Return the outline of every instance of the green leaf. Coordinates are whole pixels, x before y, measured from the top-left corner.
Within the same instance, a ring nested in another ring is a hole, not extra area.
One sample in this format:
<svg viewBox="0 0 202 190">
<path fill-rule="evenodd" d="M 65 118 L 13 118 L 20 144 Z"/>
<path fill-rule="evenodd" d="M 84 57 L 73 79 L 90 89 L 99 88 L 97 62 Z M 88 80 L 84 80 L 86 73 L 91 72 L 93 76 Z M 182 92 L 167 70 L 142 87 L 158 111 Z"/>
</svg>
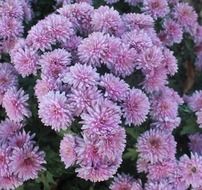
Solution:
<svg viewBox="0 0 202 190">
<path fill-rule="evenodd" d="M 37 181 L 29 181 L 23 184 L 23 190 L 41 190 L 41 185 L 37 183 L 35 182 Z"/>
<path fill-rule="evenodd" d="M 43 184 L 44 188 L 44 190 L 50 190 L 53 185 L 55 185 L 55 181 L 52 174 L 48 171 L 47 171 L 43 173 L 42 173 L 38 179 L 38 182 L 41 182 Z"/>
<path fill-rule="evenodd" d="M 192 111 L 187 105 L 183 105 L 181 106 L 180 107 L 180 111 L 187 113 L 192 113 Z"/>
<path fill-rule="evenodd" d="M 136 148 L 128 148 L 126 152 L 123 156 L 124 159 L 136 160 L 138 155 L 138 154 L 135 149 Z"/>
<path fill-rule="evenodd" d="M 24 190 L 24 186 L 21 186 L 16 189 L 17 190 Z"/>
<path fill-rule="evenodd" d="M 132 138 L 136 140 L 138 138 L 141 133 L 145 131 L 145 127 L 143 126 L 139 127 L 136 127 L 126 128 L 127 135 L 128 133 Z"/>
<path fill-rule="evenodd" d="M 183 123 L 182 129 L 180 133 L 180 135 L 185 135 L 194 133 L 199 131 L 200 130 L 196 123 L 196 119 L 191 116 L 187 117 L 184 121 L 184 125 Z"/>
</svg>

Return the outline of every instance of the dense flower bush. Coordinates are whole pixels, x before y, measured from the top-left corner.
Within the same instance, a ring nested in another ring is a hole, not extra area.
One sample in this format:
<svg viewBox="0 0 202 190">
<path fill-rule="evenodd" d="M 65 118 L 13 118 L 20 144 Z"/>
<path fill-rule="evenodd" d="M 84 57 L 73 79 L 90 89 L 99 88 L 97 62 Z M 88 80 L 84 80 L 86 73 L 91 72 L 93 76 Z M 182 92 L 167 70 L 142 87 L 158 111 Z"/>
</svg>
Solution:
<svg viewBox="0 0 202 190">
<path fill-rule="evenodd" d="M 201 84 L 202 56 L 202 28 L 198 14 L 191 5 L 186 2 L 175 0 L 127 0 L 123 1 L 113 0 L 100 1 L 78 0 L 74 1 L 62 0 L 53 1 L 9 0 L 1 0 L 0 5 L 0 54 L 0 102 L 1 106 L 0 115 L 1 119 L 0 128 L 0 189 L 21 189 L 48 190 L 55 189 L 126 190 L 202 190 L 202 88 Z"/>
</svg>

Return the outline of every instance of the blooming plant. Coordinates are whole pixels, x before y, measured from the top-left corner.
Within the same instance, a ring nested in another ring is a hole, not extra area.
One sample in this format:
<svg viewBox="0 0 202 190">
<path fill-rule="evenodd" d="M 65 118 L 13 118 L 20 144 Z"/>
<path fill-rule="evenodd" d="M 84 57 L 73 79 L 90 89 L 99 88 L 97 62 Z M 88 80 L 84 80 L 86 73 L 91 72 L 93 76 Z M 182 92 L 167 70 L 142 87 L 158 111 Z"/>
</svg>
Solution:
<svg viewBox="0 0 202 190">
<path fill-rule="evenodd" d="M 0 0 L 0 104 L 0 189 L 37 190 L 65 189 L 74 190 L 177 190 L 202 190 L 202 88 L 201 84 L 202 56 L 202 28 L 198 14 L 190 4 L 179 0 L 127 0 L 123 1 L 113 0 L 100 1 L 80 0 L 47 0 Z"/>
</svg>

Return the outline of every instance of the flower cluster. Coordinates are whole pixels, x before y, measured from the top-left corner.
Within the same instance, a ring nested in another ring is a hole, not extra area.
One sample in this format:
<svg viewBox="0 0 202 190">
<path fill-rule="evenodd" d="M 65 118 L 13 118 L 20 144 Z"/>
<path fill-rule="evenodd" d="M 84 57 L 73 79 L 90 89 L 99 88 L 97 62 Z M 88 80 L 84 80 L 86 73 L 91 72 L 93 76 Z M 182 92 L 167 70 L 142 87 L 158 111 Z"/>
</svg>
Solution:
<svg viewBox="0 0 202 190">
<path fill-rule="evenodd" d="M 200 133 L 196 133 L 189 136 L 190 143 L 189 141 L 189 147 L 191 152 L 196 153 L 200 155 L 202 155 L 201 143 L 202 141 L 202 135 Z"/>
<path fill-rule="evenodd" d="M 12 65 L 8 63 L 0 63 L 0 104 L 2 104 L 3 100 L 3 98 L 8 89 L 16 87 L 18 84 L 18 76 L 16 71 Z"/>
<path fill-rule="evenodd" d="M 131 190 L 143 190 L 141 181 L 139 180 L 135 180 L 132 176 L 124 174 L 123 172 L 122 174 L 118 174 L 117 177 L 114 178 L 114 180 L 110 186 L 110 190 L 120 190 L 124 189 Z"/>
<path fill-rule="evenodd" d="M 191 158 L 186 155 L 181 156 L 179 160 L 176 160 L 175 156 L 176 152 L 176 143 L 172 135 L 163 131 L 152 129 L 149 130 L 151 131 L 147 131 L 142 135 L 138 138 L 137 149 L 139 153 L 139 159 L 137 163 L 137 168 L 139 172 L 143 172 L 147 174 L 148 181 L 145 186 L 147 190 L 160 189 L 177 189 L 175 190 L 187 189 L 190 185 L 194 188 L 198 188 L 202 185 L 199 179 L 201 178 L 200 174 L 202 170 L 202 156 L 196 153 L 191 153 Z M 190 144 L 193 152 L 194 148 L 192 144 Z"/>
<path fill-rule="evenodd" d="M 153 29 L 153 18 L 144 14 L 129 14 L 122 17 L 115 9 L 105 6 L 95 9 L 90 5 L 84 2 L 66 5 L 37 23 L 28 33 L 27 39 L 20 39 L 11 52 L 11 60 L 18 73 L 24 77 L 34 74 L 35 76 L 37 70 L 40 71 L 40 79 L 37 80 L 35 88 L 35 94 L 38 100 L 38 111 L 39 117 L 45 126 L 49 126 L 56 131 L 65 130 L 71 127 L 72 122 L 77 122 L 81 125 L 82 133 L 64 137 L 60 149 L 61 158 L 67 167 L 76 164 L 79 166 L 76 171 L 81 178 L 93 181 L 101 181 L 106 180 L 115 174 L 122 161 L 122 154 L 125 147 L 125 130 L 120 126 L 124 123 L 129 125 L 140 126 L 146 119 L 150 109 L 150 104 L 149 99 L 145 92 L 136 88 L 132 88 L 122 79 L 134 73 L 135 70 L 140 70 L 145 75 L 143 85 L 147 93 L 152 93 L 154 84 L 157 91 L 166 84 L 166 80 L 168 76 L 174 74 L 177 70 L 176 62 L 170 50 L 163 46 L 158 37 Z M 21 100 L 22 107 L 19 121 L 30 115 L 26 104 L 27 96 L 20 92 L 22 97 L 17 99 Z M 145 23 L 135 24 L 130 22 L 133 17 L 137 19 L 145 18 Z M 101 74 L 98 70 L 104 67 L 112 73 L 107 73 Z M 9 106 L 5 106 L 8 116 L 12 118 L 14 114 L 9 112 Z M 69 146 L 69 140 L 72 148 L 67 149 L 64 147 Z M 162 76 L 156 76 L 160 70 Z M 125 122 L 121 121 L 123 116 Z M 67 155 L 70 150 L 71 154 Z"/>
<path fill-rule="evenodd" d="M 116 172 L 122 161 L 122 154 L 125 147 L 125 131 L 121 126 L 122 123 L 137 126 L 141 125 L 146 119 L 150 109 L 150 102 L 146 92 L 150 96 L 153 107 L 151 114 L 157 125 L 163 128 L 167 128 L 171 131 L 180 124 L 180 119 L 178 118 L 177 109 L 182 102 L 181 98 L 172 90 L 166 87 L 168 75 L 174 75 L 177 71 L 177 63 L 172 51 L 165 47 L 157 35 L 154 29 L 154 20 L 151 16 L 144 14 L 126 14 L 122 16 L 115 10 L 106 6 L 102 6 L 97 9 L 86 3 L 77 3 L 66 5 L 59 9 L 53 14 L 38 22 L 38 24 L 32 27 L 23 43 L 38 54 L 36 56 L 38 60 L 38 68 L 41 72 L 41 79 L 36 82 L 35 93 L 38 99 L 39 107 L 39 117 L 45 126 L 49 126 L 56 131 L 65 130 L 70 127 L 73 121 L 78 122 L 81 126 L 82 131 L 80 135 L 76 134 L 71 135 L 67 134 L 61 142 L 60 149 L 61 158 L 67 168 L 73 165 L 77 164 L 78 168 L 76 170 L 79 177 L 96 182 L 106 180 L 113 176 Z M 135 70 L 139 70 L 144 76 L 142 86 L 145 89 L 146 93 L 139 89 L 130 87 L 123 79 L 133 74 Z M 174 159 L 176 145 L 171 134 L 164 146 L 168 145 L 171 147 L 166 149 L 164 155 L 172 151 L 171 159 Z M 14 48 L 12 56 L 15 64 L 18 51 Z M 97 70 L 105 68 L 112 73 L 106 73 L 102 74 Z M 161 138 L 166 139 L 167 135 L 162 134 Z M 61 24 L 61 19 L 66 20 L 66 23 Z M 162 103 L 157 101 L 161 95 Z M 163 98 L 170 96 L 166 102 Z M 159 115 L 156 110 L 164 112 Z M 174 102 L 169 108 L 169 102 Z M 57 43 L 57 50 L 53 47 Z M 51 35 L 45 36 L 46 32 Z M 43 53 L 38 53 L 39 49 Z"/>
<path fill-rule="evenodd" d="M 30 1 L 26 0 L 3 0 L 0 4 L 0 31 L 2 52 L 8 52 L 11 63 L 0 63 L 0 103 L 4 109 L 8 118 L 0 123 L 0 188 L 7 189 L 13 189 L 30 179 L 36 179 L 45 164 L 44 153 L 40 151 L 33 140 L 34 136 L 24 131 L 22 123 L 32 116 L 29 103 L 29 94 L 19 85 L 18 78 L 25 81 L 27 77 L 37 79 L 33 89 L 38 110 L 38 117 L 44 126 L 64 135 L 60 143 L 59 152 L 61 160 L 67 169 L 74 166 L 78 177 L 95 182 L 101 182 L 109 179 L 115 175 L 122 162 L 123 155 L 126 145 L 126 131 L 124 126 L 136 129 L 145 124 L 148 129 L 138 137 L 135 147 L 138 154 L 136 169 L 140 173 L 144 173 L 147 178 L 145 184 L 129 175 L 123 174 L 117 174 L 110 186 L 110 190 L 144 190 L 178 190 L 184 190 L 190 188 L 202 188 L 202 150 L 200 146 L 202 139 L 201 134 L 193 134 L 189 136 L 190 141 L 189 146 L 191 154 L 177 156 L 177 143 L 173 134 L 174 130 L 180 126 L 181 119 L 178 112 L 179 106 L 186 102 L 196 114 L 198 126 L 202 128 L 202 91 L 197 91 L 191 96 L 183 98 L 169 86 L 169 78 L 175 75 L 178 70 L 177 60 L 171 47 L 182 42 L 184 34 L 188 33 L 193 37 L 196 44 L 198 68 L 202 59 L 202 28 L 197 21 L 197 14 L 189 4 L 171 0 L 124 0 L 131 6 L 140 6 L 140 13 L 129 13 L 121 14 L 112 6 L 103 5 L 97 8 L 92 7 L 93 2 L 89 0 L 57 0 L 57 6 L 63 5 L 31 27 L 26 36 L 23 36 L 23 25 L 24 19 L 31 19 Z M 156 26 L 160 19 L 162 27 L 156 31 Z M 118 2 L 117 0 L 107 0 L 106 3 L 111 4 Z"/>
<path fill-rule="evenodd" d="M 24 118 L 28 118 L 32 115 L 29 109 L 28 102 L 29 97 L 28 94 L 26 94 L 22 88 L 18 89 L 19 84 L 18 83 L 18 76 L 17 72 L 13 66 L 11 64 L 7 63 L 0 63 L 0 85 L 1 83 L 0 90 L 0 102 L 3 108 L 5 109 L 6 113 L 10 120 L 17 122 L 20 122 L 24 120 Z"/>
<path fill-rule="evenodd" d="M 8 52 L 12 49 L 16 42 L 21 36 L 22 38 L 24 28 L 23 26 L 23 22 L 31 19 L 32 15 L 32 13 L 29 0 L 2 0 L 0 3 L 0 36 L 1 40 L 0 45 L 0 52 Z"/>
<path fill-rule="evenodd" d="M 182 41 L 184 32 L 185 33 L 189 33 L 194 39 L 197 35 L 198 28 L 200 28 L 200 26 L 197 21 L 198 17 L 194 9 L 187 3 L 179 2 L 181 3 L 177 3 L 170 11 L 171 17 L 170 16 L 167 20 L 166 18 L 164 24 L 164 29 L 160 34 L 161 37 L 165 43 L 166 44 L 170 46 L 174 44 L 175 43 L 179 43 Z"/>
<path fill-rule="evenodd" d="M 160 92 L 154 94 L 151 99 L 152 104 L 151 107 L 152 108 L 150 114 L 154 122 L 152 125 L 161 129 L 162 130 L 172 132 L 173 129 L 179 126 L 181 120 L 179 116 L 178 115 L 178 106 L 182 104 L 183 102 L 183 100 L 174 90 L 167 87 L 163 88 L 159 91 Z"/>
<path fill-rule="evenodd" d="M 192 111 L 196 113 L 197 119 L 197 124 L 198 122 L 200 129 L 202 126 L 202 92 L 201 90 L 199 91 L 195 91 L 191 96 L 187 96 L 186 95 L 185 100 L 190 108 L 191 108 Z"/>
<path fill-rule="evenodd" d="M 34 136 L 29 133 L 25 132 L 23 128 L 24 127 L 21 123 L 12 121 L 8 119 L 0 123 L 0 188 L 8 190 L 10 189 L 14 189 L 21 185 L 26 181 L 30 179 L 36 179 L 39 173 L 44 169 L 42 165 L 46 163 L 44 159 L 44 152 L 38 150 L 40 149 L 35 145 L 35 141 L 33 140 Z"/>
</svg>

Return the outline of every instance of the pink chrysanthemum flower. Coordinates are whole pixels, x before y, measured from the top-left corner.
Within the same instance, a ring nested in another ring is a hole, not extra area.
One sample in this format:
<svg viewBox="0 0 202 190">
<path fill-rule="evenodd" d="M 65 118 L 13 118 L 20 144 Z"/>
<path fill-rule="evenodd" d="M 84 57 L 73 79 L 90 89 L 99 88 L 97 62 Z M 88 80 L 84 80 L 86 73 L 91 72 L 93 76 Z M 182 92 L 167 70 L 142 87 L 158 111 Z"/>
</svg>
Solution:
<svg viewBox="0 0 202 190">
<path fill-rule="evenodd" d="M 13 137 L 23 126 L 22 124 L 14 122 L 8 119 L 7 119 L 3 121 L 1 121 L 0 126 L 0 143 L 7 141 L 9 137 Z"/>
<path fill-rule="evenodd" d="M 9 146 L 13 148 L 22 148 L 28 146 L 32 146 L 34 143 L 33 139 L 35 135 L 33 134 L 34 135 L 30 135 L 30 133 L 26 133 L 23 129 L 23 131 L 18 133 L 12 137 L 9 138 Z"/>
<path fill-rule="evenodd" d="M 152 163 L 160 162 L 164 160 L 170 159 L 174 159 L 175 158 L 176 148 L 176 143 L 173 136 L 170 134 L 166 132 L 158 130 L 150 129 L 152 130 L 147 131 L 141 135 L 138 139 L 137 146 L 137 151 L 139 152 L 139 156 L 144 159 L 144 160 L 149 161 Z"/>
<path fill-rule="evenodd" d="M 132 88 L 134 89 L 130 90 L 123 104 L 123 115 L 126 119 L 126 124 L 132 125 L 130 124 L 138 125 L 142 124 L 146 119 L 148 112 L 149 114 L 150 104 L 148 98 L 141 90 Z"/>
<path fill-rule="evenodd" d="M 168 132 L 171 132 L 180 125 L 181 121 L 181 118 L 176 116 L 172 117 L 168 117 L 162 118 L 158 118 L 158 120 L 151 124 L 153 127 L 158 128 L 161 130 L 164 130 Z"/>
<path fill-rule="evenodd" d="M 17 38 L 15 41 L 13 48 L 9 51 L 11 52 L 9 52 L 11 57 L 13 56 L 11 55 L 18 51 L 18 49 L 21 49 L 26 47 L 29 48 L 29 47 L 26 42 L 27 41 L 23 38 Z"/>
<path fill-rule="evenodd" d="M 0 63 L 0 93 L 3 94 L 10 88 L 17 86 L 18 82 L 17 84 L 17 74 L 14 68 L 11 64 L 7 63 Z"/>
<path fill-rule="evenodd" d="M 28 48 L 24 43 L 20 48 L 18 44 L 12 51 L 11 56 L 11 60 L 14 65 L 15 68 L 20 75 L 22 75 L 22 77 L 25 77 L 31 74 L 36 74 L 37 66 L 38 59 L 39 57 L 36 51 L 35 52 L 32 48 Z"/>
<path fill-rule="evenodd" d="M 82 142 L 81 142 L 79 146 L 76 148 L 78 156 L 78 160 L 77 161 L 80 166 L 80 167 L 76 169 L 77 175 L 82 178 L 86 180 L 89 180 L 93 182 L 98 182 L 102 181 L 107 180 L 114 175 L 117 171 L 118 167 L 119 167 L 122 160 L 120 155 L 115 156 L 112 158 L 104 157 L 103 159 L 103 155 L 98 155 L 98 150 L 95 145 L 87 140 L 88 141 Z"/>
<path fill-rule="evenodd" d="M 163 44 L 157 34 L 154 28 L 149 31 L 148 32 L 149 35 L 152 40 L 153 44 L 158 47 L 163 49 L 162 46 L 163 48 Z"/>
<path fill-rule="evenodd" d="M 62 47 L 68 51 L 75 54 L 77 53 L 78 46 L 81 44 L 82 38 L 79 36 L 73 35 L 75 36 L 72 36 L 69 40 L 62 44 Z M 72 56 L 73 62 L 74 60 L 74 56 Z M 76 54 L 75 57 L 77 58 Z"/>
<path fill-rule="evenodd" d="M 85 35 L 91 32 L 92 32 L 92 28 L 91 24 L 92 16 L 94 9 L 89 3 L 83 2 L 79 1 L 81 2 L 76 2 L 75 4 L 63 6 L 62 8 L 58 10 L 59 13 L 67 18 L 73 23 L 73 27 L 81 33 Z"/>
<path fill-rule="evenodd" d="M 53 90 L 58 90 L 58 89 L 60 85 L 58 85 L 54 79 L 48 77 L 42 76 L 44 77 L 40 80 L 38 80 L 37 79 L 36 84 L 34 88 L 35 90 L 35 94 L 39 101 L 41 100 L 41 98 L 49 92 Z"/>
<path fill-rule="evenodd" d="M 132 190 L 143 190 L 141 181 L 139 180 L 134 182 L 133 183 L 131 189 Z"/>
<path fill-rule="evenodd" d="M 1 146 L 0 147 L 0 177 L 3 176 L 5 176 L 9 174 L 9 166 L 8 166 L 10 159 L 8 151 L 5 147 Z"/>
<path fill-rule="evenodd" d="M 121 122 L 121 115 L 120 108 L 115 104 L 108 100 L 104 99 L 100 99 L 94 106 L 90 107 L 87 108 L 87 112 L 82 114 L 81 116 L 82 120 L 82 124 L 83 124 L 82 128 L 87 135 L 92 136 L 101 134 L 100 135 L 110 132 L 113 128 L 119 127 L 119 123 Z"/>
<path fill-rule="evenodd" d="M 156 91 L 158 91 L 168 83 L 167 80 L 167 72 L 165 68 L 163 67 L 158 67 L 153 70 L 154 71 L 149 71 L 148 73 L 148 71 L 144 73 L 145 75 L 145 79 L 142 84 L 143 84 L 143 88 L 148 92 L 150 93 Z"/>
<path fill-rule="evenodd" d="M 22 20 L 24 16 L 24 12 L 22 4 L 22 1 L 16 0 L 4 0 L 6 1 L 1 1 L 0 4 L 0 16 L 6 16 L 11 18 L 12 17 L 16 18 L 17 19 Z"/>
<path fill-rule="evenodd" d="M 94 106 L 96 103 L 101 97 L 102 96 L 100 91 L 95 87 L 91 87 L 93 88 L 79 89 L 72 89 L 71 92 L 72 92 L 69 96 L 69 101 L 73 103 L 74 104 L 76 108 L 75 109 L 75 114 L 78 116 L 83 112 L 87 111 L 87 108 L 90 107 Z"/>
<path fill-rule="evenodd" d="M 188 104 L 191 109 L 195 112 L 201 110 L 202 108 L 202 91 L 200 90 L 201 91 L 196 91 L 191 95 L 193 96 L 187 97 L 186 96 L 185 100 Z"/>
<path fill-rule="evenodd" d="M 182 41 L 183 37 L 183 31 L 181 26 L 177 23 L 176 22 L 176 21 L 169 19 L 164 22 L 164 30 L 163 32 L 165 36 L 165 40 L 164 41 L 167 45 L 171 46 L 175 43 L 180 43 Z"/>
<path fill-rule="evenodd" d="M 61 93 L 58 91 L 55 92 L 51 91 L 49 93 L 44 96 L 43 97 L 41 100 L 39 104 L 39 113 L 38 111 L 39 116 L 44 124 L 44 125 L 49 126 L 51 126 L 54 130 L 58 131 L 62 129 L 65 129 L 71 125 L 72 119 L 73 110 L 72 105 L 68 103 L 68 100 L 64 92 L 62 93 Z"/>
<path fill-rule="evenodd" d="M 144 3 L 144 7 L 145 11 L 151 15 L 154 19 L 157 19 L 159 17 L 163 17 L 167 15 L 169 11 L 169 8 L 167 0 L 145 0 L 143 1 Z"/>
<path fill-rule="evenodd" d="M 23 0 L 22 3 L 23 10 L 25 19 L 26 21 L 30 21 L 33 17 L 33 14 L 31 5 L 31 1 L 29 0 Z"/>
<path fill-rule="evenodd" d="M 32 27 L 28 34 L 27 39 L 27 43 L 32 47 L 37 50 L 39 49 L 43 51 L 46 49 L 51 49 L 51 45 L 55 44 L 57 41 L 60 42 L 66 42 L 66 40 L 70 39 L 73 34 L 74 36 L 74 31 L 72 23 L 65 17 L 61 15 L 53 14 L 52 14 L 48 16 L 43 20 L 39 21 L 36 25 Z"/>
<path fill-rule="evenodd" d="M 60 155 L 61 159 L 64 163 L 65 164 L 65 168 L 67 168 L 75 164 L 77 156 L 76 153 L 75 149 L 76 147 L 76 137 L 72 135 L 68 134 L 69 135 L 65 135 L 63 139 L 60 143 Z"/>
<path fill-rule="evenodd" d="M 199 25 L 198 23 L 195 34 L 194 35 L 194 39 L 196 43 L 198 42 L 202 42 L 202 25 Z"/>
<path fill-rule="evenodd" d="M 105 74 L 105 75 L 101 77 L 101 82 L 98 84 L 105 89 L 105 97 L 106 97 L 112 100 L 117 101 L 123 101 L 126 97 L 126 95 L 129 90 L 129 86 L 125 81 L 120 79 L 120 78 L 113 76 L 115 75 L 109 74 Z"/>
<path fill-rule="evenodd" d="M 161 99 L 162 97 L 162 99 L 166 97 L 172 99 L 174 103 L 175 102 L 176 104 L 180 104 L 179 105 L 184 103 L 183 99 L 180 97 L 178 93 L 171 88 L 165 86 L 163 87 L 157 92 L 153 94 L 153 97 L 154 99 L 158 97 L 159 98 Z"/>
<path fill-rule="evenodd" d="M 104 57 L 108 50 L 108 36 L 104 35 L 105 34 L 98 32 L 97 32 L 90 34 L 88 37 L 83 40 L 82 41 L 78 48 L 78 54 L 81 62 L 85 63 L 86 64 L 90 64 L 94 66 L 100 66 L 100 65 L 103 61 L 103 57 Z"/>
<path fill-rule="evenodd" d="M 53 37 L 52 35 L 47 35 L 47 27 L 43 19 L 36 24 L 37 25 L 32 26 L 31 30 L 29 30 L 28 35 L 26 39 L 28 45 L 32 47 L 33 49 L 37 50 L 41 49 L 40 50 L 44 51 L 46 49 L 51 49 L 51 45 L 55 43 L 56 41 Z"/>
<path fill-rule="evenodd" d="M 162 64 L 163 58 L 162 50 L 159 47 L 153 46 L 151 47 L 150 47 L 144 50 L 140 55 L 137 60 L 138 68 L 140 68 L 144 70 L 154 70 L 152 69 L 156 68 Z"/>
<path fill-rule="evenodd" d="M 94 31 L 108 33 L 114 35 L 118 35 L 118 36 L 123 33 L 124 30 L 123 23 L 118 11 L 114 10 L 112 6 L 112 8 L 110 8 L 107 6 L 102 6 L 95 10 L 92 16 L 92 21 L 91 23 Z"/>
<path fill-rule="evenodd" d="M 61 73 L 62 74 L 65 71 L 67 66 L 71 64 L 71 58 L 70 60 L 71 55 L 70 53 L 63 49 L 56 49 L 54 50 L 46 53 L 42 55 L 40 60 L 39 63 L 41 67 L 42 73 L 44 75 L 50 77 L 54 77 L 52 78 L 57 79 Z"/>
<path fill-rule="evenodd" d="M 168 74 L 172 76 L 176 73 L 177 73 L 178 69 L 177 60 L 175 56 L 174 56 L 172 51 L 166 48 L 165 48 L 163 52 L 163 59 L 162 63 L 164 64 L 166 69 L 167 69 Z"/>
<path fill-rule="evenodd" d="M 27 147 L 23 149 L 19 149 L 19 148 L 14 149 L 13 154 L 11 158 L 11 161 L 9 165 L 12 170 L 14 173 L 14 174 L 18 175 L 18 177 L 24 180 L 34 179 L 37 178 L 38 175 L 40 171 L 44 169 L 42 165 L 46 163 L 44 159 L 45 155 L 44 156 L 44 152 L 39 151 L 37 147 L 32 148 L 32 145 L 31 147 Z"/>
<path fill-rule="evenodd" d="M 175 171 L 176 165 L 175 161 L 165 160 L 166 161 L 159 162 L 152 164 L 151 163 L 148 167 L 148 174 L 147 176 L 149 180 L 158 181 L 160 181 L 167 178 L 171 177 L 174 171 Z"/>
<path fill-rule="evenodd" d="M 101 62 L 102 64 L 102 62 L 110 69 L 112 69 L 113 64 L 116 60 L 117 58 L 118 60 L 118 57 L 122 43 L 121 39 L 117 37 L 107 35 L 106 37 L 107 49 L 103 55 Z"/>
<path fill-rule="evenodd" d="M 196 134 L 189 135 L 189 141 L 190 139 L 189 145 L 189 149 L 190 147 L 191 152 L 196 153 L 199 155 L 202 155 L 202 145 L 201 147 L 202 141 L 202 134 L 198 133 L 194 133 Z"/>
<path fill-rule="evenodd" d="M 140 157 L 137 159 L 137 161 L 136 165 L 138 173 L 143 173 L 141 172 L 148 173 L 149 162 L 144 159 Z"/>
<path fill-rule="evenodd" d="M 54 14 L 47 16 L 44 20 L 44 21 L 46 25 L 46 29 L 49 34 L 50 35 L 55 39 L 60 42 L 66 42 L 64 41 L 69 40 L 74 33 L 73 25 L 72 24 L 65 16 Z"/>
<path fill-rule="evenodd" d="M 98 153 L 104 157 L 106 156 L 110 158 L 113 158 L 117 156 L 122 154 L 125 148 L 126 144 L 126 134 L 125 129 L 120 127 L 113 128 L 115 129 L 110 130 L 106 133 L 96 135 L 92 135 L 95 136 L 90 140 L 94 140 L 95 146 L 97 147 L 98 151 Z M 87 134 L 85 130 L 85 135 L 88 136 L 88 132 L 87 130 Z"/>
<path fill-rule="evenodd" d="M 134 49 L 130 48 L 129 49 L 129 45 L 123 44 L 121 44 L 121 45 L 118 52 L 113 61 L 113 62 L 110 66 L 110 70 L 112 70 L 112 72 L 119 76 L 125 77 L 131 75 L 133 73 L 135 66 L 136 51 Z"/>
<path fill-rule="evenodd" d="M 173 99 L 169 97 L 164 96 L 162 97 L 156 97 L 156 98 L 152 100 L 151 113 L 152 118 L 156 120 L 170 118 L 175 118 L 173 117 L 177 116 L 178 110 L 178 105 Z"/>
<path fill-rule="evenodd" d="M 167 87 L 164 87 L 160 89 L 159 94 L 162 96 L 166 96 L 164 97 L 169 96 L 169 97 L 174 99 L 172 100 L 177 103 L 179 105 L 183 104 L 184 102 L 184 101 L 176 91 L 171 88 Z"/>
<path fill-rule="evenodd" d="M 174 171 L 171 177 L 169 177 L 169 181 L 171 185 L 172 184 L 175 189 L 176 190 L 184 190 L 189 188 L 189 185 L 188 185 L 184 183 L 181 169 L 179 167 L 179 161 L 178 161 Z"/>
<path fill-rule="evenodd" d="M 169 88 L 165 87 L 164 87 L 152 98 L 152 106 L 151 115 L 154 120 L 159 121 L 155 124 L 159 127 L 162 128 L 172 129 L 176 127 L 180 122 L 180 118 L 176 117 L 178 116 L 178 106 L 183 103 L 183 101 L 181 97 L 173 90 Z"/>
<path fill-rule="evenodd" d="M 0 17 L 0 34 L 1 38 L 5 39 L 9 39 L 19 37 L 22 35 L 23 31 L 23 27 L 22 23 L 18 20 L 14 18 L 10 17 L 8 17 L 2 16 L 4 17 Z"/>
<path fill-rule="evenodd" d="M 123 174 L 119 174 L 115 177 L 114 178 L 112 184 L 110 186 L 110 190 L 122 190 L 124 189 L 131 190 L 133 182 L 136 181 L 129 175 Z"/>
<path fill-rule="evenodd" d="M 18 41 L 16 37 L 12 37 L 10 38 L 6 38 L 2 40 L 1 39 L 0 46 L 0 52 L 9 53 L 10 53 L 10 52 L 14 47 L 16 42 Z M 2 35 L 1 37 L 3 38 Z"/>
<path fill-rule="evenodd" d="M 141 13 L 143 14 L 135 13 L 127 13 L 129 14 L 124 14 L 122 18 L 126 27 L 129 31 L 135 30 L 139 30 L 142 29 L 146 31 L 147 32 L 151 30 L 151 29 L 153 30 L 154 25 L 154 21 L 152 17 L 148 15 Z"/>
<path fill-rule="evenodd" d="M 3 107 L 4 107 L 9 118 L 14 121 L 18 122 L 22 121 L 26 116 L 27 118 L 31 116 L 31 113 L 28 108 L 28 102 L 27 102 L 29 98 L 28 94 L 25 94 L 24 90 L 20 89 L 18 90 L 15 88 L 10 88 L 5 94 L 3 100 Z"/>
<path fill-rule="evenodd" d="M 202 178 L 202 157 L 196 154 L 197 153 L 193 154 L 191 152 L 191 156 L 190 158 L 186 155 L 184 155 L 180 158 L 179 165 L 180 170 L 182 175 L 183 181 L 188 187 L 190 185 L 194 188 L 196 188 L 202 185 L 202 183 L 200 179 Z"/>
<path fill-rule="evenodd" d="M 167 180 L 163 180 L 159 182 L 153 181 L 146 183 L 145 188 L 145 190 L 173 190 L 173 186 L 170 184 L 169 183 Z"/>
<path fill-rule="evenodd" d="M 92 182 L 99 182 L 107 180 L 112 177 L 116 172 L 118 168 L 120 165 L 120 161 L 114 160 L 106 160 L 106 161 L 99 159 L 99 161 L 97 161 L 91 165 L 87 166 L 81 166 L 81 167 L 76 169 L 77 175 L 79 177 L 86 180 L 86 181 L 89 180 Z"/>
<path fill-rule="evenodd" d="M 16 176 L 17 175 L 11 174 L 10 175 L 2 176 L 0 176 L 0 188 L 7 190 L 13 189 L 13 190 L 17 188 L 18 187 L 23 184 L 23 181 Z"/>
<path fill-rule="evenodd" d="M 196 112 L 197 119 L 197 123 L 198 123 L 200 128 L 202 128 L 202 108 L 200 111 Z"/>
<path fill-rule="evenodd" d="M 191 7 L 188 3 L 180 2 L 182 3 L 178 3 L 175 7 L 174 17 L 176 18 L 179 24 L 184 27 L 186 31 L 190 31 L 193 26 L 197 23 L 197 18 L 198 18 L 197 14 L 194 10 L 192 6 Z"/>
<path fill-rule="evenodd" d="M 69 84 L 73 86 L 73 88 L 77 88 L 80 89 L 85 88 L 92 87 L 98 83 L 99 79 L 99 74 L 95 71 L 97 70 L 93 68 L 89 65 L 83 65 L 78 63 L 73 66 L 70 67 L 69 72 L 68 72 L 64 75 L 63 82 Z"/>
<path fill-rule="evenodd" d="M 123 34 L 122 39 L 123 42 L 130 45 L 130 48 L 134 48 L 138 53 L 140 53 L 144 51 L 146 50 L 144 49 L 151 48 L 153 46 L 152 41 L 149 35 L 143 30 L 134 30 L 130 32 L 128 32 Z"/>
</svg>

